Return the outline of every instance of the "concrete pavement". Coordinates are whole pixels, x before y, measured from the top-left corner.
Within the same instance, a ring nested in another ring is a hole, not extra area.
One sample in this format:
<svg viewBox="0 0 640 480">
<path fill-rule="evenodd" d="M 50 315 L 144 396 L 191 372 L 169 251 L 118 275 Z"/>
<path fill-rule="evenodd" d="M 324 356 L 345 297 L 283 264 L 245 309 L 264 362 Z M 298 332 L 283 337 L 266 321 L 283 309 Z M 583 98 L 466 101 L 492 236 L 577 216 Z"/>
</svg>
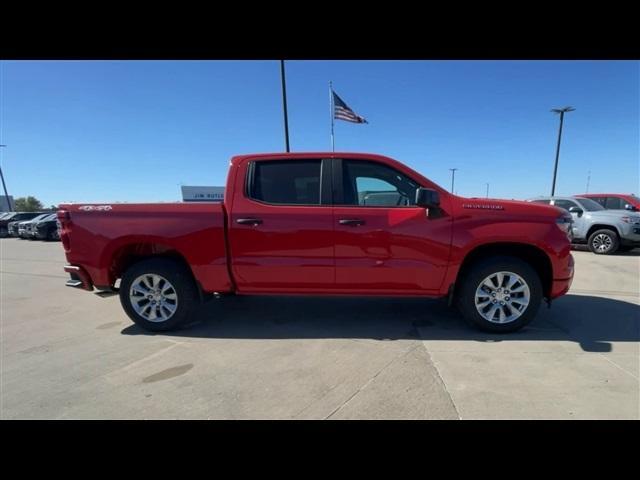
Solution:
<svg viewBox="0 0 640 480">
<path fill-rule="evenodd" d="M 543 306 L 536 320 L 524 331 L 508 335 L 488 335 L 472 329 L 441 301 L 377 298 L 235 297 L 203 305 L 190 328 L 166 334 L 149 334 L 132 324 L 121 308 L 118 300 L 64 287 L 64 256 L 60 244 L 9 239 L 0 239 L 1 418 L 239 418 L 334 418 L 480 419 L 493 418 L 640 418 L 640 255 L 637 250 L 629 254 L 604 257 L 578 251 L 576 256 L 576 278 L 570 294 L 556 301 L 550 310 Z"/>
</svg>

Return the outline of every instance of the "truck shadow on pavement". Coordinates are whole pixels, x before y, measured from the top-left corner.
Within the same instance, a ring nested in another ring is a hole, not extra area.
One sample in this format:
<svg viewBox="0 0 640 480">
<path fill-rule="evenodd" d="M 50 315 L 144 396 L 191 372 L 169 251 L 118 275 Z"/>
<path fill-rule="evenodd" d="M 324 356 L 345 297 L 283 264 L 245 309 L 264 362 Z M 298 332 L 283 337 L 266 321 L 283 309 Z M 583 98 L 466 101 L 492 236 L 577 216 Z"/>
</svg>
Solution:
<svg viewBox="0 0 640 480">
<path fill-rule="evenodd" d="M 132 323 L 120 333 L 128 335 L 153 335 L 175 337 L 245 339 L 311 339 L 332 338 L 365 339 L 382 341 L 403 340 L 453 340 L 483 342 L 542 341 L 572 341 L 578 343 L 585 352 L 612 352 L 611 342 L 640 342 L 640 306 L 629 302 L 594 296 L 567 295 L 554 301 L 551 310 L 543 302 L 535 320 L 523 330 L 509 334 L 487 334 L 467 325 L 454 308 L 448 307 L 444 301 L 415 298 L 399 298 L 367 297 L 363 298 L 305 297 L 235 296 L 212 300 L 200 307 L 191 324 L 177 331 L 155 333 L 146 331 Z"/>
</svg>

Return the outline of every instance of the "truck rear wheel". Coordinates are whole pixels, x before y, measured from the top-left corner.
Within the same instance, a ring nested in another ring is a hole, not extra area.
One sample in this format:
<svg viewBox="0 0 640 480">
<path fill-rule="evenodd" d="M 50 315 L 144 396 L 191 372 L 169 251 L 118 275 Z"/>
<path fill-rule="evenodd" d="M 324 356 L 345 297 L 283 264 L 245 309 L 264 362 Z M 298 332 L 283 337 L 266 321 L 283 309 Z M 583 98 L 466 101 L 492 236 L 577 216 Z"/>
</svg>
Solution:
<svg viewBox="0 0 640 480">
<path fill-rule="evenodd" d="M 542 284 L 538 274 L 529 264 L 517 258 L 504 256 L 488 258 L 473 265 L 462 279 L 456 297 L 457 306 L 466 320 L 480 329 L 489 332 L 505 333 L 517 331 L 529 323 L 535 316 L 539 308 L 542 298 Z"/>
<path fill-rule="evenodd" d="M 122 277 L 119 293 L 121 303 L 128 316 L 139 326 L 149 331 L 165 331 L 175 329 L 187 321 L 198 302 L 197 290 L 191 274 L 185 266 L 171 259 L 161 258 L 152 258 L 138 262 L 125 271 Z"/>
<path fill-rule="evenodd" d="M 590 251 L 596 254 L 608 255 L 616 252 L 619 247 L 619 239 L 617 233 L 609 229 L 601 229 L 592 233 L 589 237 L 588 244 Z"/>
</svg>

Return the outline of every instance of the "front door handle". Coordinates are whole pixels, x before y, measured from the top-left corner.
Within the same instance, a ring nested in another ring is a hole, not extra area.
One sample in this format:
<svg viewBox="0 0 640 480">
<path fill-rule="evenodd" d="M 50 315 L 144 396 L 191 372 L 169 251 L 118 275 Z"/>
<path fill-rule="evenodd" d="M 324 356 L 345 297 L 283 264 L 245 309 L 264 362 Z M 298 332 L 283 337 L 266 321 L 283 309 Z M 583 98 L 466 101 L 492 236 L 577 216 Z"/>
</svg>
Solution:
<svg viewBox="0 0 640 480">
<path fill-rule="evenodd" d="M 257 225 L 262 224 L 262 220 L 258 218 L 240 218 L 236 220 L 236 223 L 243 225 L 250 225 L 254 226 Z"/>
<path fill-rule="evenodd" d="M 355 227 L 356 226 L 364 225 L 365 221 L 361 219 L 340 219 L 339 222 L 340 225 L 346 225 Z"/>
</svg>

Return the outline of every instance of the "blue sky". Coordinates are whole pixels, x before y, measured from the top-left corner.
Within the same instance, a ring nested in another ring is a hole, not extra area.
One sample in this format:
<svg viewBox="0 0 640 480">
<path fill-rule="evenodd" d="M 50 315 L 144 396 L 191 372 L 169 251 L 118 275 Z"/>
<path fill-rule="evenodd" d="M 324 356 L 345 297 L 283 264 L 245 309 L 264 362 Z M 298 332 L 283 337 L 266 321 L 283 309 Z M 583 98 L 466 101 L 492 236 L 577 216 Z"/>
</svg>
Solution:
<svg viewBox="0 0 640 480">
<path fill-rule="evenodd" d="M 404 162 L 442 186 L 450 188 L 450 168 L 456 167 L 456 193 L 467 196 L 484 196 L 487 181 L 492 197 L 521 199 L 550 192 L 559 118 L 548 110 L 570 104 L 577 109 L 565 117 L 557 185 L 557 194 L 583 193 L 591 169 L 590 191 L 639 192 L 640 97 L 639 61 L 288 61 L 286 65 L 291 151 L 330 151 L 329 79 L 342 99 L 370 122 L 367 126 L 336 121 L 336 150 L 382 153 Z M 9 146 L 0 150 L 2 167 L 11 196 L 35 195 L 47 205 L 61 202 L 180 201 L 180 185 L 224 185 L 229 157 L 243 153 L 285 151 L 278 61 L 3 61 L 0 65 L 0 142 Z"/>
</svg>

